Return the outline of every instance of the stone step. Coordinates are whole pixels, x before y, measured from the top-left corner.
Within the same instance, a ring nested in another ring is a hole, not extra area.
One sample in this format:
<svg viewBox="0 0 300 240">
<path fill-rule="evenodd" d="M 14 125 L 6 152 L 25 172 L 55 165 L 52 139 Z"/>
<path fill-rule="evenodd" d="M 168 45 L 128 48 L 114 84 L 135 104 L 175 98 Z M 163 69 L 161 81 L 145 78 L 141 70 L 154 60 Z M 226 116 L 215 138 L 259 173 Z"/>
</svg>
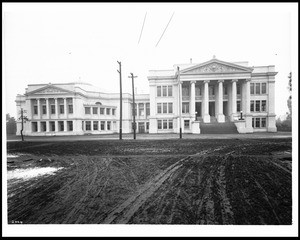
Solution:
<svg viewBox="0 0 300 240">
<path fill-rule="evenodd" d="M 228 122 L 220 123 L 216 122 L 213 122 L 209 123 L 201 123 L 200 126 L 201 134 L 233 134 L 238 133 L 237 129 L 234 123 L 232 122 Z"/>
</svg>

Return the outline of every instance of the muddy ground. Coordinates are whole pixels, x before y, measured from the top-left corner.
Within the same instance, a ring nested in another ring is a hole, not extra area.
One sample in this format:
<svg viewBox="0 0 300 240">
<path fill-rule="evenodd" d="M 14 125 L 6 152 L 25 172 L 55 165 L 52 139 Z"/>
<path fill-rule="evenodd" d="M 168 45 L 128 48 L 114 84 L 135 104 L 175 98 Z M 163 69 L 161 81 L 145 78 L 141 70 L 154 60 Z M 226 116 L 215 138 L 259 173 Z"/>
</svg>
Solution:
<svg viewBox="0 0 300 240">
<path fill-rule="evenodd" d="M 61 142 L 9 142 L 7 163 L 8 173 L 8 223 L 39 224 L 207 224 L 224 225 L 228 224 L 241 225 L 292 225 L 292 157 L 291 153 L 292 143 L 290 139 L 228 139 L 224 140 L 192 139 L 152 140 L 129 140 L 117 141 L 113 140 Z M 17 175 L 18 171 L 45 169 L 57 169 L 52 175 L 48 174 L 25 178 L 10 177 Z"/>
</svg>

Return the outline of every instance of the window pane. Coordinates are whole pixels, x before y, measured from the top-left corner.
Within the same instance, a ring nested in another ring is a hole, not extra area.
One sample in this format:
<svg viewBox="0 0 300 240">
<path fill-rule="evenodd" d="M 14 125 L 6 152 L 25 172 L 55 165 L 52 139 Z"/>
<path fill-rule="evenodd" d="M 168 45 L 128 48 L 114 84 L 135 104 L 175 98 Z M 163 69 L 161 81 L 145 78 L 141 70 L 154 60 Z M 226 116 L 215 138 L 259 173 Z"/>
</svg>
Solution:
<svg viewBox="0 0 300 240">
<path fill-rule="evenodd" d="M 93 114 L 98 114 L 98 108 L 97 107 L 93 107 Z"/>
<path fill-rule="evenodd" d="M 189 129 L 189 120 L 184 120 L 184 127 L 185 129 Z"/>
<path fill-rule="evenodd" d="M 90 114 L 90 107 L 85 107 L 85 114 Z"/>
<path fill-rule="evenodd" d="M 64 114 L 64 105 L 60 105 L 60 114 Z"/>
<path fill-rule="evenodd" d="M 266 92 L 266 83 L 262 83 L 262 94 L 265 94 Z"/>
<path fill-rule="evenodd" d="M 262 100 L 261 107 L 261 111 L 264 111 L 265 113 L 266 109 L 266 100 Z"/>
<path fill-rule="evenodd" d="M 93 124 L 93 130 L 98 130 L 98 121 L 94 121 Z"/>
<path fill-rule="evenodd" d="M 254 118 L 252 118 L 252 127 L 254 128 L 255 127 L 254 122 Z"/>
<path fill-rule="evenodd" d="M 196 96 L 201 96 L 201 90 L 200 86 L 196 86 L 195 91 L 196 89 Z"/>
<path fill-rule="evenodd" d="M 104 108 L 100 108 L 100 114 L 104 114 Z"/>
<path fill-rule="evenodd" d="M 173 113 L 173 103 L 168 103 L 168 113 Z"/>
<path fill-rule="evenodd" d="M 241 90 L 241 85 L 240 84 L 236 84 L 237 94 L 240 94 Z"/>
<path fill-rule="evenodd" d="M 157 86 L 157 96 L 160 97 L 161 95 L 161 86 Z"/>
<path fill-rule="evenodd" d="M 168 127 L 168 120 L 163 120 L 163 129 L 167 129 Z"/>
<path fill-rule="evenodd" d="M 250 83 L 250 94 L 254 94 L 254 83 Z"/>
<path fill-rule="evenodd" d="M 163 96 L 167 96 L 167 86 L 163 86 Z"/>
<path fill-rule="evenodd" d="M 161 103 L 157 103 L 157 113 L 161 113 Z"/>
<path fill-rule="evenodd" d="M 241 104 L 240 103 L 242 102 L 238 101 L 237 102 L 237 112 L 240 112 L 241 110 Z"/>
<path fill-rule="evenodd" d="M 169 129 L 173 129 L 173 120 L 169 120 Z"/>
<path fill-rule="evenodd" d="M 73 112 L 73 105 L 68 105 L 68 111 L 71 115 Z"/>
<path fill-rule="evenodd" d="M 169 97 L 172 96 L 172 86 L 168 86 L 168 95 Z"/>
<path fill-rule="evenodd" d="M 149 116 L 150 114 L 150 103 L 146 103 L 146 116 Z"/>
<path fill-rule="evenodd" d="M 250 107 L 250 111 L 253 112 L 254 112 L 254 102 L 255 101 L 251 100 Z"/>
<path fill-rule="evenodd" d="M 260 94 L 260 83 L 256 83 L 255 86 L 256 90 L 255 91 L 256 94 Z"/>
<path fill-rule="evenodd" d="M 109 121 L 107 121 L 107 130 L 111 130 L 111 122 Z"/>
<path fill-rule="evenodd" d="M 163 113 L 167 113 L 167 103 L 163 103 Z"/>
<path fill-rule="evenodd" d="M 255 101 L 255 111 L 258 112 L 260 111 L 260 101 Z"/>
<path fill-rule="evenodd" d="M 101 130 L 105 130 L 105 121 L 101 121 Z"/>
<path fill-rule="evenodd" d="M 189 89 L 187 87 L 183 87 L 182 90 L 182 96 L 189 96 Z"/>
<path fill-rule="evenodd" d="M 255 118 L 255 127 L 258 128 L 260 127 L 260 118 Z"/>
<path fill-rule="evenodd" d="M 261 127 L 266 127 L 266 118 L 261 118 Z"/>
<path fill-rule="evenodd" d="M 110 108 L 106 108 L 106 114 L 109 115 L 110 115 Z"/>
<path fill-rule="evenodd" d="M 158 128 L 158 129 L 162 129 L 162 120 L 157 120 Z"/>
</svg>

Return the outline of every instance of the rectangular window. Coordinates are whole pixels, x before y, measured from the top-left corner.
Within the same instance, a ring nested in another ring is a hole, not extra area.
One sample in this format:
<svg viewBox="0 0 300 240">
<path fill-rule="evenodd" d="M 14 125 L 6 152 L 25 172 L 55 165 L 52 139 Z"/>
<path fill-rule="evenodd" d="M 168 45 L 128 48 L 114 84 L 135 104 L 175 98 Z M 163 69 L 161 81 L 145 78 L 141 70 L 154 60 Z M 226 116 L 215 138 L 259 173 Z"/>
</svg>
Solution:
<svg viewBox="0 0 300 240">
<path fill-rule="evenodd" d="M 173 120 L 169 120 L 169 129 L 173 129 Z"/>
<path fill-rule="evenodd" d="M 90 131 L 91 129 L 91 121 L 87 121 L 85 122 L 86 128 L 85 127 L 86 131 Z"/>
<path fill-rule="evenodd" d="M 37 105 L 34 105 L 33 108 L 34 115 L 37 115 L 38 113 L 38 109 Z"/>
<path fill-rule="evenodd" d="M 105 109 L 104 108 L 100 108 L 100 114 L 103 115 L 104 115 Z"/>
<path fill-rule="evenodd" d="M 54 121 L 50 121 L 49 123 L 50 127 L 50 131 L 55 131 L 55 122 Z"/>
<path fill-rule="evenodd" d="M 226 84 L 223 88 L 224 95 L 228 95 L 227 86 Z"/>
<path fill-rule="evenodd" d="M 265 94 L 266 94 L 266 83 L 262 83 L 262 92 L 260 93 Z"/>
<path fill-rule="evenodd" d="M 51 114 L 55 114 L 55 105 L 51 105 L 50 109 L 51 107 Z"/>
<path fill-rule="evenodd" d="M 168 113 L 173 113 L 173 103 L 168 103 Z"/>
<path fill-rule="evenodd" d="M 241 94 L 241 85 L 238 83 L 236 84 L 237 94 Z"/>
<path fill-rule="evenodd" d="M 250 111 L 253 112 L 254 112 L 254 100 L 251 100 L 250 107 Z"/>
<path fill-rule="evenodd" d="M 105 130 L 105 121 L 101 121 L 101 130 Z"/>
<path fill-rule="evenodd" d="M 112 109 L 112 115 L 115 115 L 116 109 Z"/>
<path fill-rule="evenodd" d="M 161 97 L 161 86 L 157 86 L 157 97 Z"/>
<path fill-rule="evenodd" d="M 260 118 L 255 118 L 255 127 L 258 128 L 260 127 Z"/>
<path fill-rule="evenodd" d="M 189 113 L 189 103 L 188 102 L 186 103 L 182 103 L 182 113 Z"/>
<path fill-rule="evenodd" d="M 162 113 L 161 105 L 163 105 L 161 103 L 157 103 L 157 113 L 160 114 Z"/>
<path fill-rule="evenodd" d="M 158 129 L 162 129 L 162 120 L 157 120 Z"/>
<path fill-rule="evenodd" d="M 38 130 L 37 126 L 37 122 L 32 122 L 32 132 L 37 132 Z"/>
<path fill-rule="evenodd" d="M 254 93 L 254 83 L 250 83 L 250 94 L 253 95 Z"/>
<path fill-rule="evenodd" d="M 189 91 L 188 87 L 182 87 L 182 96 L 186 96 L 185 97 L 189 96 Z"/>
<path fill-rule="evenodd" d="M 261 127 L 264 128 L 266 127 L 266 118 L 261 118 Z"/>
<path fill-rule="evenodd" d="M 146 116 L 149 116 L 150 114 L 150 103 L 146 103 Z"/>
<path fill-rule="evenodd" d="M 64 131 L 64 122 L 62 121 L 58 121 L 58 129 L 59 127 L 58 131 Z"/>
<path fill-rule="evenodd" d="M 60 114 L 64 114 L 64 105 L 59 105 L 60 107 Z"/>
<path fill-rule="evenodd" d="M 172 86 L 168 86 L 168 96 L 171 97 L 172 95 Z"/>
<path fill-rule="evenodd" d="M 254 122 L 254 118 L 252 118 L 252 127 L 254 128 L 255 127 Z"/>
<path fill-rule="evenodd" d="M 163 86 L 163 96 L 166 97 L 167 95 L 167 86 Z"/>
<path fill-rule="evenodd" d="M 168 120 L 163 120 L 163 129 L 168 129 Z"/>
<path fill-rule="evenodd" d="M 260 94 L 260 83 L 256 83 L 255 86 L 255 94 Z"/>
<path fill-rule="evenodd" d="M 215 94 L 215 87 L 213 86 L 209 86 L 209 94 L 210 96 L 214 96 Z"/>
<path fill-rule="evenodd" d="M 144 104 L 142 103 L 140 103 L 138 104 L 139 108 L 139 116 L 144 116 Z"/>
<path fill-rule="evenodd" d="M 163 103 L 163 113 L 167 113 L 167 103 Z"/>
<path fill-rule="evenodd" d="M 93 114 L 98 114 L 98 107 L 93 107 Z"/>
<path fill-rule="evenodd" d="M 98 121 L 93 121 L 93 130 L 98 130 Z"/>
<path fill-rule="evenodd" d="M 85 114 L 90 114 L 91 112 L 91 108 L 89 107 L 85 107 Z"/>
<path fill-rule="evenodd" d="M 111 109 L 110 108 L 106 108 L 106 115 L 110 115 L 110 111 Z"/>
<path fill-rule="evenodd" d="M 111 130 L 111 121 L 107 121 L 107 130 Z"/>
<path fill-rule="evenodd" d="M 241 101 L 237 101 L 237 105 L 236 103 L 237 107 L 237 112 L 240 112 L 241 110 Z"/>
<path fill-rule="evenodd" d="M 67 121 L 67 130 L 69 131 L 73 131 L 73 121 Z M 70 105 L 69 104 L 69 106 L 70 106 Z"/>
<path fill-rule="evenodd" d="M 261 103 L 261 110 L 262 112 L 266 112 L 266 100 L 262 100 Z"/>
<path fill-rule="evenodd" d="M 196 93 L 196 96 L 201 96 L 201 87 L 200 86 L 196 86 L 195 91 L 196 91 L 195 95 Z"/>
<path fill-rule="evenodd" d="M 255 101 L 255 111 L 258 112 L 260 111 L 260 101 Z"/>
<path fill-rule="evenodd" d="M 189 129 L 190 127 L 190 121 L 188 120 L 184 120 L 184 127 L 185 129 Z"/>
<path fill-rule="evenodd" d="M 41 130 L 42 132 L 46 132 L 46 122 L 42 122 L 40 123 L 41 125 Z"/>
<path fill-rule="evenodd" d="M 73 114 L 73 105 L 68 105 L 68 112 L 69 114 Z"/>
<path fill-rule="evenodd" d="M 42 105 L 42 112 L 43 114 L 47 114 L 47 112 L 46 105 Z"/>
</svg>

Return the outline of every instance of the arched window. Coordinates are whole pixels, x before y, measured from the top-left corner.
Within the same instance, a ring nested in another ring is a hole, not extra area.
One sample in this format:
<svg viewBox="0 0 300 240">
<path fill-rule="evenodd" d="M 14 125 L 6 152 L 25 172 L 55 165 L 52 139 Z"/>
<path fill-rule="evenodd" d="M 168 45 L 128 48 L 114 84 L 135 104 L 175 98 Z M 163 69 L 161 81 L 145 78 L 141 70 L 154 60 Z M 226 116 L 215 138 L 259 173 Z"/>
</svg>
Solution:
<svg viewBox="0 0 300 240">
<path fill-rule="evenodd" d="M 103 105 L 101 104 L 103 103 L 99 102 L 94 103 L 96 104 Z"/>
</svg>

